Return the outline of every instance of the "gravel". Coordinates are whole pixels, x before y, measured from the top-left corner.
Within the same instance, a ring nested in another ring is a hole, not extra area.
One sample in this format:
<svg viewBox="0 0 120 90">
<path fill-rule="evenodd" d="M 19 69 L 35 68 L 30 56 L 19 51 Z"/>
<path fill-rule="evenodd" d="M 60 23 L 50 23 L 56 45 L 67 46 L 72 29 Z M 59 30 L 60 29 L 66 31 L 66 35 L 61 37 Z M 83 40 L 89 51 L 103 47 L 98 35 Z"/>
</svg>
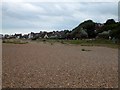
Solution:
<svg viewBox="0 0 120 90">
<path fill-rule="evenodd" d="M 52 45 L 48 43 L 32 43 L 28 44 L 3 44 L 3 53 L 2 58 L 3 56 L 2 67 L 3 68 L 2 75 L 2 87 L 5 88 L 117 88 L 118 86 L 118 51 L 119 50 L 110 48 L 104 47 L 91 46 L 91 47 L 75 45 L 58 44 L 54 44 Z M 82 51 L 81 49 L 90 50 L 88 51 Z"/>
</svg>

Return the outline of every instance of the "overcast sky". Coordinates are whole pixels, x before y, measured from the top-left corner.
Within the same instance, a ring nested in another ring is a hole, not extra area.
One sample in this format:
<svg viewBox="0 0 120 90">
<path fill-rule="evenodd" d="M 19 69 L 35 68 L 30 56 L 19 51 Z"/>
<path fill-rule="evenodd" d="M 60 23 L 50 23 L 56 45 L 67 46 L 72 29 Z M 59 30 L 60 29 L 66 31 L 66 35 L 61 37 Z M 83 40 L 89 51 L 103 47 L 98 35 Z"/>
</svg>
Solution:
<svg viewBox="0 0 120 90">
<path fill-rule="evenodd" d="M 95 22 L 98 22 L 103 23 L 108 19 L 116 19 L 114 20 L 118 21 L 118 3 L 116 2 L 110 2 L 112 3 L 104 2 L 99 3 L 97 2 L 57 2 L 3 2 L 2 5 L 2 32 L 11 34 L 14 33 L 28 33 L 32 31 L 35 32 L 44 31 L 62 30 L 67 29 L 71 30 L 82 22 L 86 20 L 91 19 Z"/>
</svg>

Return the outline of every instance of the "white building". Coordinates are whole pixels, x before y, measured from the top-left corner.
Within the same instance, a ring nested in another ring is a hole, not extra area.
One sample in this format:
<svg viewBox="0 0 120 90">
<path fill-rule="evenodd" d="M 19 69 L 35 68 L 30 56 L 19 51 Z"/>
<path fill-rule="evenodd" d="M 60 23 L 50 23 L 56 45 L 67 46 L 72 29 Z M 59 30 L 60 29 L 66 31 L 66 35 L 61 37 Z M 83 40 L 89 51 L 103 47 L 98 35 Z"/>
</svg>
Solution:
<svg viewBox="0 0 120 90">
<path fill-rule="evenodd" d="M 45 34 L 44 38 L 48 38 L 48 36 L 49 35 Z"/>
<path fill-rule="evenodd" d="M 29 35 L 28 33 L 28 38 L 30 39 L 34 37 L 33 34 L 34 33 L 30 33 Z"/>
</svg>

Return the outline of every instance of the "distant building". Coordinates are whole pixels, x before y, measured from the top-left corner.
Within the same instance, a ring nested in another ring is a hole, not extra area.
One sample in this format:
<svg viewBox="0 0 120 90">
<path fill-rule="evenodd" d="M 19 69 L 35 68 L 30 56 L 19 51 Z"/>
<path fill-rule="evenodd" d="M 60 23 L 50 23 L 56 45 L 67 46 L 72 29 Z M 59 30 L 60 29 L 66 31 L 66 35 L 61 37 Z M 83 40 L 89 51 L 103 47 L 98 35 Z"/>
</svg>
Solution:
<svg viewBox="0 0 120 90">
<path fill-rule="evenodd" d="M 13 36 L 17 39 L 18 39 L 22 38 L 22 34 L 16 34 Z"/>
<path fill-rule="evenodd" d="M 28 39 L 28 34 L 25 34 L 21 37 L 24 39 Z"/>
<path fill-rule="evenodd" d="M 9 39 L 10 37 L 10 35 L 6 34 L 2 37 L 5 39 Z"/>
<path fill-rule="evenodd" d="M 44 37 L 45 39 L 49 38 L 47 34 L 46 33 Z"/>
<path fill-rule="evenodd" d="M 34 33 L 32 31 L 29 35 L 28 33 L 28 38 L 30 39 L 34 37 Z"/>
<path fill-rule="evenodd" d="M 98 32 L 104 25 L 100 23 L 96 23 L 95 26 L 95 32 Z"/>
</svg>

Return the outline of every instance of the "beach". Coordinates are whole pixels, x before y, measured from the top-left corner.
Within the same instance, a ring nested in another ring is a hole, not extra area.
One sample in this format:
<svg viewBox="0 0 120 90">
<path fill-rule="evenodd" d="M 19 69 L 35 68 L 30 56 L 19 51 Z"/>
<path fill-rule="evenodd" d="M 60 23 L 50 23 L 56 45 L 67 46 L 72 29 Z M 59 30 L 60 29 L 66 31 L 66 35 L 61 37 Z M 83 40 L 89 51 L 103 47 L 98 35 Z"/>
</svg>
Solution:
<svg viewBox="0 0 120 90">
<path fill-rule="evenodd" d="M 40 43 L 17 44 L 2 44 L 2 87 L 5 88 L 117 88 L 118 86 L 118 49 L 111 48 L 99 46 L 88 46 L 72 45 L 56 43 L 52 45 L 49 43 L 38 42 Z"/>
</svg>

